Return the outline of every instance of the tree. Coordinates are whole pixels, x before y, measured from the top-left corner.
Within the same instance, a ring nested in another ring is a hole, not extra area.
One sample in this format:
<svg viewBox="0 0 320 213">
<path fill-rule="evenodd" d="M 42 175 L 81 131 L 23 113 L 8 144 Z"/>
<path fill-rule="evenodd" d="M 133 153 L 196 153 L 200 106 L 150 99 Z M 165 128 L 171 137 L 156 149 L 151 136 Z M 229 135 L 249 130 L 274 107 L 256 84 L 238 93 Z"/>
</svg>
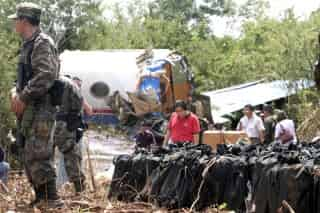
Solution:
<svg viewBox="0 0 320 213">
<path fill-rule="evenodd" d="M 246 2 L 238 8 L 238 16 L 243 17 L 248 20 L 251 19 L 255 20 L 266 16 L 266 11 L 269 7 L 270 9 L 270 4 L 268 1 L 264 0 L 246 0 Z"/>
<path fill-rule="evenodd" d="M 73 41 L 78 40 L 80 36 L 79 33 L 82 28 L 95 26 L 95 23 L 99 20 L 102 15 L 102 11 L 99 7 L 99 1 L 83 0 L 78 1 L 74 0 L 47 0 L 35 1 L 33 2 L 40 4 L 44 9 L 42 28 L 50 34 L 57 42 L 59 50 L 61 51 L 66 48 L 74 49 L 78 47 L 73 45 Z M 5 1 L 0 1 L 0 25 L 1 29 L 0 36 L 0 73 L 1 77 L 0 82 L 0 98 L 1 102 L 0 107 L 0 146 L 7 146 L 9 141 L 8 136 L 9 131 L 12 129 L 14 122 L 14 117 L 13 113 L 10 113 L 9 98 L 10 89 L 14 86 L 14 80 L 16 75 L 17 59 L 17 54 L 21 41 L 21 40 L 13 31 L 13 22 L 6 17 L 15 12 L 16 5 L 23 1 L 19 0 L 7 0 Z"/>
<path fill-rule="evenodd" d="M 280 21 L 264 15 L 268 5 L 265 0 L 247 0 L 245 4 L 238 7 L 231 0 L 207 0 L 203 1 L 187 0 L 156 0 L 147 5 L 140 0 L 130 1 L 128 5 L 124 8 L 118 5 L 109 8 L 113 14 L 113 19 L 104 19 L 99 1 L 51 0 L 42 0 L 40 3 L 48 10 L 44 15 L 44 28 L 58 40 L 60 51 L 66 48 L 87 50 L 94 49 L 125 49 L 164 48 L 177 50 L 186 55 L 195 74 L 196 91 L 200 92 L 222 88 L 251 81 L 264 79 L 271 80 L 285 79 L 283 80 L 312 79 L 312 73 L 313 65 L 320 51 L 317 42 L 317 36 L 320 24 L 320 10 L 316 11 L 306 20 L 301 20 L 295 17 L 292 10 L 287 10 L 284 17 Z M 2 18 L 0 24 L 3 30 L 0 34 L 0 40 L 3 56 L 6 61 L 0 61 L 0 68 L 7 69 L 6 78 L 12 82 L 14 70 L 14 60 L 8 59 L 8 56 L 13 56 L 18 44 L 16 36 L 12 36 L 9 21 Z M 242 18 L 243 25 L 240 37 L 229 37 L 217 38 L 211 31 L 210 18 L 216 16 L 230 16 L 234 18 Z M 0 3 L 1 8 L 0 13 L 3 18 L 12 13 L 16 0 L 8 0 Z M 0 85 L 9 88 L 9 83 L 0 81 Z M 6 105 L 4 111 L 9 110 Z"/>
<path fill-rule="evenodd" d="M 80 29 L 85 27 L 90 28 L 95 28 L 97 22 L 102 19 L 102 15 L 103 13 L 100 0 L 43 0 L 39 1 L 35 0 L 31 0 L 29 1 L 40 5 L 43 10 L 41 25 L 42 29 L 52 37 L 56 43 L 59 52 L 61 52 L 65 49 L 77 49 L 78 47 L 73 45 L 73 40 L 77 40 L 79 36 Z M 14 12 L 16 5 L 25 1 L 21 0 L 8 0 L 0 3 L 2 11 L 2 17 L 6 17 Z M 7 28 L 11 25 L 8 20 L 2 20 Z"/>
<path fill-rule="evenodd" d="M 0 122 L 0 147 L 5 147 L 9 145 L 8 133 L 13 126 L 13 119 L 14 117 L 12 113 L 7 113 L 10 111 L 9 102 L 9 92 L 13 85 L 14 74 L 16 69 L 16 61 L 17 49 L 19 45 L 18 38 L 12 31 L 12 25 L 11 21 L 7 19 L 7 15 L 11 13 L 9 9 L 15 4 L 11 1 L 2 1 L 0 4 L 1 9 L 0 12 L 0 28 L 2 29 L 0 33 L 0 73 L 1 77 L 0 82 Z"/>
<path fill-rule="evenodd" d="M 72 40 L 77 40 L 79 36 L 80 28 L 93 28 L 97 26 L 97 22 L 102 18 L 101 0 L 43 0 L 38 3 L 44 8 L 44 12 L 42 22 L 43 28 L 55 41 L 58 48 L 59 52 L 61 52 L 65 49 L 76 49 L 79 47 L 74 46 Z"/>
<path fill-rule="evenodd" d="M 234 15 L 235 13 L 236 6 L 234 1 L 230 0 L 203 0 L 204 4 L 200 5 L 200 9 L 204 14 L 220 16 L 229 15 Z"/>
<path fill-rule="evenodd" d="M 155 0 L 149 4 L 149 9 L 150 15 L 153 19 L 154 18 L 165 20 L 170 20 L 177 19 L 182 21 L 185 23 L 187 23 L 196 17 L 198 14 L 196 3 L 196 0 Z"/>
<path fill-rule="evenodd" d="M 194 22 L 196 26 L 196 24 L 205 22 L 209 25 L 209 17 L 214 15 L 219 16 L 230 15 L 234 12 L 234 8 L 235 4 L 232 0 L 206 0 L 202 1 L 194 0 L 156 0 L 149 4 L 149 13 L 151 17 L 164 20 L 172 20 L 174 19 L 182 21 L 182 23 L 186 24 L 190 24 L 190 22 Z"/>
</svg>

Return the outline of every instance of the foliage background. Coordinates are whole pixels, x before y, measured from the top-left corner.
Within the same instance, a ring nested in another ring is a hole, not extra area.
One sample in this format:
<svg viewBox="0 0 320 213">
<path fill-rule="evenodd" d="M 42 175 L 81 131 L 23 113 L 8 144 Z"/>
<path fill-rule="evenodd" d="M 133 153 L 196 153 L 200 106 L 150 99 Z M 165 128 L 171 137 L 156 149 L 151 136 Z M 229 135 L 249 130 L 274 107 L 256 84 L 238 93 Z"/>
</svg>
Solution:
<svg viewBox="0 0 320 213">
<path fill-rule="evenodd" d="M 44 15 L 42 28 L 56 40 L 60 53 L 65 49 L 93 50 L 98 49 L 162 48 L 176 49 L 187 56 L 194 72 L 197 92 L 217 89 L 250 81 L 264 79 L 268 80 L 281 79 L 292 80 L 313 78 L 313 66 L 319 52 L 319 45 L 317 41 L 320 23 L 320 9 L 316 10 L 307 19 L 301 20 L 296 17 L 290 8 L 280 20 L 268 17 L 265 12 L 269 4 L 263 0 L 248 0 L 246 4 L 240 7 L 233 0 L 206 0 L 200 5 L 195 3 L 195 0 L 155 0 L 148 3 L 141 0 L 132 0 L 124 7 L 119 4 L 103 4 L 98 0 L 33 0 L 40 4 L 44 7 Z M 13 24 L 6 17 L 15 10 L 15 5 L 21 0 L 0 0 L 0 62 L 0 122 L 0 141 L 2 145 L 8 142 L 6 136 L 13 123 L 14 116 L 9 113 L 8 93 L 15 78 L 16 54 L 21 40 L 12 32 Z M 289 101 L 288 109 L 299 122 L 305 117 L 309 110 L 315 108 L 318 104 L 318 93 L 311 90 L 303 93 Z M 215 26 L 210 21 L 219 16 L 224 16 L 238 20 L 242 20 L 243 27 L 239 37 L 224 36 L 219 38 L 212 33 Z M 106 11 L 112 13 L 112 17 L 107 19 L 104 15 Z"/>
</svg>

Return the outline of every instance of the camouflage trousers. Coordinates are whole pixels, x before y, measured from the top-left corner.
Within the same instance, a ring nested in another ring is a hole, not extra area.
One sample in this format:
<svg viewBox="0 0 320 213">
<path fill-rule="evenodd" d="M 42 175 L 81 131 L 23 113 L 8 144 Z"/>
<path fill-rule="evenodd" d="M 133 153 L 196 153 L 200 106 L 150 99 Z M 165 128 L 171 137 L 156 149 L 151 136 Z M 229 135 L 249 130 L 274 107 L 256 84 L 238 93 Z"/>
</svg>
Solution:
<svg viewBox="0 0 320 213">
<path fill-rule="evenodd" d="M 42 108 L 35 110 L 31 107 L 26 109 L 26 110 L 23 116 L 22 126 L 22 130 L 25 137 L 25 144 L 23 152 L 23 162 L 25 169 L 27 177 L 31 184 L 35 187 L 45 184 L 51 181 L 55 181 L 56 175 L 54 165 L 54 145 L 53 136 L 55 128 L 55 123 L 52 116 L 52 112 L 49 112 Z"/>
<path fill-rule="evenodd" d="M 81 148 L 77 142 L 76 144 L 76 131 L 72 132 L 68 131 L 66 122 L 62 121 L 57 121 L 56 124 L 56 130 L 54 136 L 55 145 L 56 145 L 61 153 L 62 153 L 66 172 L 70 182 L 84 181 L 85 177 L 81 169 L 82 156 L 81 152 Z"/>
</svg>

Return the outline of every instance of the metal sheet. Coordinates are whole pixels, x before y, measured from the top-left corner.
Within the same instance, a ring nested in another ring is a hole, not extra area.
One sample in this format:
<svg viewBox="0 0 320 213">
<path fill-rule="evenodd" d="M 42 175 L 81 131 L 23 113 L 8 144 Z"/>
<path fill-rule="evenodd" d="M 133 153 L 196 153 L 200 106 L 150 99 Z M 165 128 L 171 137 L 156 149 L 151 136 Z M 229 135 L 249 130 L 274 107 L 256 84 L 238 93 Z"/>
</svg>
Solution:
<svg viewBox="0 0 320 213">
<path fill-rule="evenodd" d="M 250 104 L 255 106 L 279 99 L 284 98 L 297 93 L 297 91 L 314 86 L 314 82 L 307 80 L 301 80 L 292 82 L 279 80 L 278 81 L 266 82 L 260 81 L 249 83 L 244 84 L 224 89 L 201 93 L 209 97 L 211 105 L 212 115 L 215 122 L 219 121 L 223 122 L 226 120 L 221 117 L 224 115 L 241 110 L 245 105 Z"/>
</svg>

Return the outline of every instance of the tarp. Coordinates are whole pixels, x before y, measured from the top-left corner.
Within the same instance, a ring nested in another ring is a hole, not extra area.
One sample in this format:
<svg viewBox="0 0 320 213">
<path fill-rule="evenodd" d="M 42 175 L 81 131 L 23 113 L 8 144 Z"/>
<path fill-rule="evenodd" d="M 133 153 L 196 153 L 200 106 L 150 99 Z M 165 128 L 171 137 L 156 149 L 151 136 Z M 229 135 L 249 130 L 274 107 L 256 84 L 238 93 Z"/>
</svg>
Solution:
<svg viewBox="0 0 320 213">
<path fill-rule="evenodd" d="M 314 86 L 314 81 L 302 80 L 292 82 L 281 80 L 276 80 L 278 81 L 266 82 L 260 81 L 249 83 L 244 84 L 224 89 L 201 93 L 209 97 L 210 97 L 212 116 L 215 122 L 226 121 L 221 117 L 227 114 L 241 110 L 245 105 L 250 104 L 255 106 L 290 96 L 297 93 L 297 91 L 308 88 Z"/>
<path fill-rule="evenodd" d="M 229 210 L 240 213 L 249 212 L 263 213 L 288 212 L 279 210 L 284 200 L 297 212 L 320 213 L 320 177 L 319 173 L 320 151 L 319 143 L 301 143 L 297 145 L 285 145 L 274 143 L 268 145 L 262 144 L 248 144 L 244 141 L 240 141 L 236 144 L 231 145 L 223 144 L 218 145 L 217 152 L 212 152 L 211 148 L 204 144 L 195 145 L 189 144 L 170 145 L 169 147 L 153 147 L 149 152 L 144 148 L 136 148 L 133 154 L 119 156 L 114 158 L 115 169 L 109 189 L 108 197 L 111 201 L 115 200 L 129 202 L 149 202 L 159 207 L 163 207 L 169 210 L 184 208 L 191 208 L 189 212 L 205 210 L 209 206 L 223 206 Z"/>
</svg>

